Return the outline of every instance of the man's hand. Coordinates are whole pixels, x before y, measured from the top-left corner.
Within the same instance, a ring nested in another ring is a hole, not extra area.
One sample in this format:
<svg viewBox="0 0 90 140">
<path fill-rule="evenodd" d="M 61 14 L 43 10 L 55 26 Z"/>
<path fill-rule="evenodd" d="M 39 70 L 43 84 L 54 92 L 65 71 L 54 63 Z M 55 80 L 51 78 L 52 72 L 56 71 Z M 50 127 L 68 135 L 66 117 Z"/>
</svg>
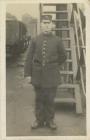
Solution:
<svg viewBox="0 0 90 140">
<path fill-rule="evenodd" d="M 30 83 L 31 83 L 31 77 L 29 76 L 27 77 L 25 77 L 25 82 Z"/>
</svg>

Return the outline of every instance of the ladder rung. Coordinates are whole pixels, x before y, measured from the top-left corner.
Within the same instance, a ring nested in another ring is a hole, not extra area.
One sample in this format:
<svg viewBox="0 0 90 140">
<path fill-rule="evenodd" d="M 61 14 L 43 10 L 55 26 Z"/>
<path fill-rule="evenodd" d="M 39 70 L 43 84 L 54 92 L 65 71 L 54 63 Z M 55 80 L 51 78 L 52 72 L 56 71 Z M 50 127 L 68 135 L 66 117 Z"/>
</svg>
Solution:
<svg viewBox="0 0 90 140">
<path fill-rule="evenodd" d="M 43 6 L 56 6 L 58 4 L 56 3 L 45 3 L 47 4 L 43 4 Z"/>
<path fill-rule="evenodd" d="M 71 40 L 71 38 L 61 38 L 61 40 Z"/>
<path fill-rule="evenodd" d="M 67 59 L 66 62 L 70 62 L 68 63 L 72 62 L 72 59 Z"/>
<path fill-rule="evenodd" d="M 48 13 L 49 14 L 62 13 L 68 13 L 67 10 L 62 10 L 60 11 L 45 11 L 42 13 L 47 14 Z"/>
<path fill-rule="evenodd" d="M 55 102 L 68 103 L 75 103 L 76 102 L 74 98 L 55 98 Z"/>
<path fill-rule="evenodd" d="M 75 88 L 75 85 L 73 84 L 62 84 L 57 87 L 59 88 Z"/>
<path fill-rule="evenodd" d="M 60 71 L 60 74 L 71 75 L 73 74 L 73 71 Z"/>
<path fill-rule="evenodd" d="M 54 30 L 58 31 L 56 30 L 65 31 L 65 30 L 68 31 L 71 29 L 69 28 L 55 28 Z"/>
<path fill-rule="evenodd" d="M 71 51 L 71 48 L 65 48 L 66 51 Z"/>
<path fill-rule="evenodd" d="M 65 21 L 66 22 L 70 21 L 67 19 L 55 19 L 51 21 L 56 22 L 60 22 L 58 21 L 62 22 Z"/>
<path fill-rule="evenodd" d="M 55 6 L 59 4 L 57 3 L 46 3 L 42 5 L 46 6 Z M 66 6 L 68 4 L 62 4 Z M 61 3 L 60 5 L 62 5 Z"/>
</svg>

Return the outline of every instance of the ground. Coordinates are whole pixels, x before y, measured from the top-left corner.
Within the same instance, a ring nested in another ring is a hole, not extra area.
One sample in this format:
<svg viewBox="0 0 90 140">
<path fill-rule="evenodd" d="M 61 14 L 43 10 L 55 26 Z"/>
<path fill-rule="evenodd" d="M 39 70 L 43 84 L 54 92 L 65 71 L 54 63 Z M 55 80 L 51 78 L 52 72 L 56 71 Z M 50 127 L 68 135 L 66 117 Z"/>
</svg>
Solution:
<svg viewBox="0 0 90 140">
<path fill-rule="evenodd" d="M 46 128 L 45 128 L 34 130 L 31 129 L 31 124 L 34 119 L 35 119 L 34 114 L 34 91 L 32 85 L 28 84 L 27 83 L 24 78 L 23 75 L 23 69 L 24 71 L 23 63 L 22 63 L 24 59 L 22 59 L 26 56 L 22 55 L 19 59 L 13 62 L 9 62 L 7 66 L 7 76 L 6 83 L 7 87 L 6 94 L 6 106 L 7 104 L 6 111 L 6 131 L 7 136 L 85 136 L 86 134 L 86 120 L 85 109 L 82 115 L 77 115 L 75 111 L 75 106 L 74 108 L 73 104 L 60 104 L 56 105 L 56 114 L 55 118 L 58 128 L 56 131 L 51 131 L 50 129 Z"/>
</svg>

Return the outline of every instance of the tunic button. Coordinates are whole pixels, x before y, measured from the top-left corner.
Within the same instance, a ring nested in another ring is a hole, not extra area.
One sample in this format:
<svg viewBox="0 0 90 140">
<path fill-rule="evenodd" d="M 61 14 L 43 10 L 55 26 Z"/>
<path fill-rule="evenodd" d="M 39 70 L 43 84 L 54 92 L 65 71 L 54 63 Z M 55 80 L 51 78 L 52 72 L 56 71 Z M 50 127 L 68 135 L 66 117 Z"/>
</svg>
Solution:
<svg viewBox="0 0 90 140">
<path fill-rule="evenodd" d="M 43 50 L 42 55 L 45 55 L 45 51 L 44 52 Z"/>
<path fill-rule="evenodd" d="M 43 47 L 42 50 L 45 50 L 45 47 Z"/>
<path fill-rule="evenodd" d="M 43 55 L 43 59 L 44 58 L 47 56 Z"/>
<path fill-rule="evenodd" d="M 43 44 L 42 48 L 46 48 L 48 46 Z"/>
<path fill-rule="evenodd" d="M 42 49 L 42 52 L 46 52 L 46 49 Z"/>
<path fill-rule="evenodd" d="M 43 43 L 47 43 L 46 39 L 45 41 L 44 39 Z"/>
</svg>

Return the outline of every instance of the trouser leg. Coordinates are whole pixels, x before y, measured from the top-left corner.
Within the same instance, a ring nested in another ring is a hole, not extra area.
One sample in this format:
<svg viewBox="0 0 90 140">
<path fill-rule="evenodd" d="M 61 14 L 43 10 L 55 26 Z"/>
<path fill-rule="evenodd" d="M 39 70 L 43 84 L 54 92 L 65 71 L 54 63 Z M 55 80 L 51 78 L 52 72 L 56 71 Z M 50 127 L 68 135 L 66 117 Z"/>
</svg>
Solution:
<svg viewBox="0 0 90 140">
<path fill-rule="evenodd" d="M 46 122 L 50 122 L 49 121 L 54 119 L 55 113 L 55 105 L 54 101 L 56 94 L 57 87 L 56 89 L 56 87 L 54 88 L 43 89 L 44 91 L 43 90 L 44 94 L 44 113 L 45 111 L 44 115 L 44 119 Z"/>
<path fill-rule="evenodd" d="M 44 116 L 43 111 L 44 108 L 43 103 L 43 98 L 42 89 L 38 87 L 34 87 L 35 91 L 35 112 L 36 120 L 39 122 L 43 122 L 43 114 Z"/>
<path fill-rule="evenodd" d="M 54 119 L 55 113 L 55 105 L 54 101 L 56 94 L 57 87 L 51 88 L 44 88 L 34 87 L 35 89 L 35 96 L 36 94 L 35 99 L 35 114 L 37 121 L 42 122 L 44 121 L 48 122 L 53 119 Z"/>
</svg>

